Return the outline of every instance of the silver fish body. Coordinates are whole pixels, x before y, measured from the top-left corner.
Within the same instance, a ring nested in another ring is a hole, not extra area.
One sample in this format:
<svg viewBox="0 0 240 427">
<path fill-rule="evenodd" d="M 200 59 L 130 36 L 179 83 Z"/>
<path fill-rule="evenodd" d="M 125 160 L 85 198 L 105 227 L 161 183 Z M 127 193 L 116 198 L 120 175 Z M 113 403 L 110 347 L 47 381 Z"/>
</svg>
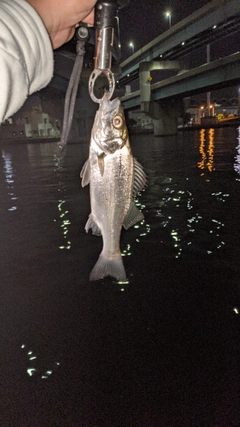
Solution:
<svg viewBox="0 0 240 427">
<path fill-rule="evenodd" d="M 93 234 L 102 235 L 103 241 L 103 248 L 98 260 L 90 275 L 90 280 L 97 280 L 109 275 L 115 278 L 119 281 L 126 281 L 126 275 L 120 251 L 120 238 L 122 226 L 128 228 L 144 218 L 143 215 L 134 204 L 133 199 L 134 195 L 142 189 L 146 183 L 146 176 L 141 165 L 132 156 L 123 109 L 118 98 L 109 101 L 106 94 L 101 101 L 99 109 L 96 114 L 92 130 L 89 154 L 89 158 L 84 165 L 80 175 L 82 178 L 82 186 L 90 184 L 91 213 L 85 227 L 87 233 L 91 227 Z"/>
</svg>

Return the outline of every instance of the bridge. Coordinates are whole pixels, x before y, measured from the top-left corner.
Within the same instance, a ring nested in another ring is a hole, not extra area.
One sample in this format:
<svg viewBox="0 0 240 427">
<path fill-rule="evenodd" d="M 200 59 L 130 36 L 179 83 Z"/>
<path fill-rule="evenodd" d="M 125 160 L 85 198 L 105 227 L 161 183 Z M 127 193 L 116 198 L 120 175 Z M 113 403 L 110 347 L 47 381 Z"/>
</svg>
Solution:
<svg viewBox="0 0 240 427">
<path fill-rule="evenodd" d="M 153 84 L 148 81 L 147 85 L 151 90 L 151 101 L 157 101 L 172 98 L 182 98 L 190 96 L 194 94 L 200 93 L 212 90 L 216 90 L 224 86 L 232 86 L 238 84 L 240 81 L 240 52 L 237 52 L 228 56 L 192 69 L 180 72 L 176 75 Z M 140 106 L 141 102 L 150 102 L 150 100 L 143 101 L 143 94 L 138 90 L 122 97 L 121 100 L 125 109 L 132 109 Z"/>
<path fill-rule="evenodd" d="M 213 0 L 212 1 L 159 36 L 131 56 L 121 64 L 122 73 L 118 81 L 118 85 L 127 85 L 139 78 L 139 90 L 126 95 L 121 98 L 125 110 L 141 107 L 141 110 L 153 118 L 155 134 L 162 135 L 177 132 L 177 118 L 183 110 L 183 99 L 193 94 L 204 92 L 238 84 L 240 80 L 240 53 L 236 52 L 210 62 L 210 54 L 206 63 L 191 67 L 191 55 L 196 53 L 199 49 L 205 47 L 207 55 L 207 47 L 216 40 L 222 39 L 230 34 L 233 35 L 238 33 L 240 29 L 240 0 Z M 164 79 L 160 76 L 159 81 L 151 84 L 151 70 L 163 70 L 170 69 L 175 71 L 175 75 Z"/>
<path fill-rule="evenodd" d="M 230 34 L 233 35 L 239 32 L 240 28 L 240 4 L 239 0 L 212 0 L 210 3 L 199 9 L 194 13 L 173 26 L 136 52 L 127 59 L 121 63 L 121 76 L 118 81 L 122 85 L 127 84 L 138 77 L 139 69 L 139 63 L 154 60 L 175 60 L 186 57 L 186 55 L 191 54 L 201 47 L 211 43 L 218 39 L 219 41 Z"/>
</svg>

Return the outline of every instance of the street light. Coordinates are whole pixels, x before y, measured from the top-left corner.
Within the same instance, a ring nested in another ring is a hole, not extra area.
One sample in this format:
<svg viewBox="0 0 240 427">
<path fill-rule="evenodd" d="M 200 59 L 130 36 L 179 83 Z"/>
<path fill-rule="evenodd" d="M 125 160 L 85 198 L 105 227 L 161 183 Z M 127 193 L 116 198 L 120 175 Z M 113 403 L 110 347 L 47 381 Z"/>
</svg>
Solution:
<svg viewBox="0 0 240 427">
<path fill-rule="evenodd" d="M 210 105 L 210 108 L 211 114 L 210 114 L 213 118 L 215 115 L 215 104 L 214 103 Z"/>
<path fill-rule="evenodd" d="M 166 11 L 168 12 L 165 12 L 165 15 L 168 19 L 169 24 L 169 28 L 171 28 L 171 16 L 172 16 L 170 11 Z"/>
<path fill-rule="evenodd" d="M 135 43 L 131 42 L 130 41 L 129 46 L 132 50 L 132 54 L 134 54 L 134 44 Z"/>
</svg>

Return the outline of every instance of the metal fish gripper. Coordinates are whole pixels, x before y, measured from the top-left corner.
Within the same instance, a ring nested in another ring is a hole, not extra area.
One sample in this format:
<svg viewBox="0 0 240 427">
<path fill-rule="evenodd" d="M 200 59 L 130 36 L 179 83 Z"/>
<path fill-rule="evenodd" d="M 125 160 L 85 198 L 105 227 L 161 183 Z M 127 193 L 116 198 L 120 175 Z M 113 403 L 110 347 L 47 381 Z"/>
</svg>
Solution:
<svg viewBox="0 0 240 427">
<path fill-rule="evenodd" d="M 114 75 L 110 69 L 94 69 L 90 76 L 89 81 L 88 87 L 89 89 L 89 93 L 92 100 L 97 103 L 101 103 L 100 102 L 102 98 L 97 98 L 94 93 L 94 89 L 95 83 L 98 77 L 102 75 L 105 75 L 108 81 L 109 86 L 108 93 L 108 99 L 110 100 L 114 92 L 115 88 L 115 80 Z"/>
</svg>

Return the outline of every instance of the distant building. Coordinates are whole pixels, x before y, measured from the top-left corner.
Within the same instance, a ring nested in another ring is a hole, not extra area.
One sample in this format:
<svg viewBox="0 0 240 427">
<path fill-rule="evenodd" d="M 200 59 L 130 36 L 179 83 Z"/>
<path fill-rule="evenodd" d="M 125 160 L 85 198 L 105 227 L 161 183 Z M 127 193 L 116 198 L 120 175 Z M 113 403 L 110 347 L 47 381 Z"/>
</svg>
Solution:
<svg viewBox="0 0 240 427">
<path fill-rule="evenodd" d="M 1 134 L 5 137 L 25 137 L 29 138 L 36 137 L 58 137 L 60 134 L 60 127 L 59 120 L 54 118 L 50 118 L 48 114 L 42 112 L 41 106 L 35 106 L 30 110 L 22 112 L 21 117 L 14 116 L 6 121 L 7 126 L 5 128 L 4 124 L 1 129 Z"/>
<path fill-rule="evenodd" d="M 239 112 L 238 98 L 225 99 L 227 98 L 218 99 L 212 100 L 209 110 L 205 101 L 205 103 L 201 105 L 193 105 L 185 111 L 188 115 L 188 121 L 194 123 L 200 123 L 202 118 L 209 116 L 216 117 L 222 116 L 226 118 L 232 115 L 234 116 L 238 116 Z"/>
<path fill-rule="evenodd" d="M 136 128 L 136 130 L 153 130 L 153 123 L 152 118 L 151 118 L 144 113 L 143 113 L 139 110 L 128 111 L 128 124 L 129 128 Z"/>
</svg>

